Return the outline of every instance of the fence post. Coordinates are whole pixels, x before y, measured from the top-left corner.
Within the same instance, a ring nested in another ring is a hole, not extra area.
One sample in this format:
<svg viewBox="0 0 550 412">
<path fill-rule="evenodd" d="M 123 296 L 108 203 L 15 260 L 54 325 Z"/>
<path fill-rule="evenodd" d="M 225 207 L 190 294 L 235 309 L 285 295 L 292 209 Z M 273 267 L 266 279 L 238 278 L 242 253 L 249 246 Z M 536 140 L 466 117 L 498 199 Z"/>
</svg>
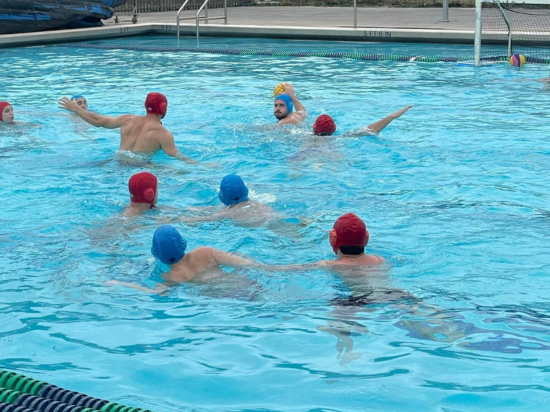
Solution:
<svg viewBox="0 0 550 412">
<path fill-rule="evenodd" d="M 449 7 L 448 0 L 443 0 L 443 22 L 449 22 Z"/>
</svg>

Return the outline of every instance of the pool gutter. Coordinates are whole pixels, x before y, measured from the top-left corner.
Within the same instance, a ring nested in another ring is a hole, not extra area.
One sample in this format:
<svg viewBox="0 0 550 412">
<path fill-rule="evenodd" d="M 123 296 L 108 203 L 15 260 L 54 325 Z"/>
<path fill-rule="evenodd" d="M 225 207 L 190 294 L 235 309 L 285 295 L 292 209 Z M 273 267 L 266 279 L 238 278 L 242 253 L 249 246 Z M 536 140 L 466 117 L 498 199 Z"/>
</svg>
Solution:
<svg viewBox="0 0 550 412">
<path fill-rule="evenodd" d="M 353 41 L 449 43 L 472 44 L 474 37 L 474 31 L 422 29 L 366 28 L 355 29 L 351 28 L 327 28 L 239 25 L 210 24 L 204 24 L 200 26 L 201 36 L 228 37 L 269 38 L 295 39 Z M 33 46 L 56 43 L 97 40 L 121 37 L 152 34 L 176 35 L 176 24 L 145 23 L 143 24 L 111 25 L 95 28 L 63 30 L 15 34 L 0 35 L 0 48 L 27 46 Z M 194 36 L 196 32 L 196 26 L 192 24 L 181 24 L 181 34 L 185 36 Z"/>
</svg>

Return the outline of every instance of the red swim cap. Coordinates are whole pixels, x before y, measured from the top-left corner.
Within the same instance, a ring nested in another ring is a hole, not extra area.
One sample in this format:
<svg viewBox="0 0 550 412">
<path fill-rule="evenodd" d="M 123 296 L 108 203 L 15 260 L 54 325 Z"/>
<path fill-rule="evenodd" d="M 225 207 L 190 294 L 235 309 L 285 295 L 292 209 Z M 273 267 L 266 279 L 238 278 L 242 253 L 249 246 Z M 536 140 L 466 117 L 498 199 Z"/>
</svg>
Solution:
<svg viewBox="0 0 550 412">
<path fill-rule="evenodd" d="M 151 204 L 151 207 L 154 207 L 154 202 L 157 186 L 157 178 L 153 174 L 146 172 L 142 172 L 136 174 L 131 177 L 128 184 L 129 190 L 131 197 L 131 202 L 136 203 L 147 203 Z"/>
<path fill-rule="evenodd" d="M 163 118 L 167 111 L 167 104 L 168 106 L 167 98 L 163 94 L 155 92 L 150 92 L 147 96 L 145 103 L 145 107 L 148 114 L 158 115 L 162 115 Z"/>
<path fill-rule="evenodd" d="M 332 135 L 336 130 L 336 125 L 333 118 L 327 114 L 323 114 L 318 117 L 313 125 L 314 134 L 319 135 Z"/>
<path fill-rule="evenodd" d="M 359 246 L 364 247 L 368 244 L 369 238 L 369 233 L 364 222 L 359 217 L 352 213 L 348 213 L 338 218 L 333 227 L 333 233 L 331 230 L 331 238 L 335 235 L 335 240 L 332 245 L 334 252 L 337 252 L 341 246 Z"/>
</svg>

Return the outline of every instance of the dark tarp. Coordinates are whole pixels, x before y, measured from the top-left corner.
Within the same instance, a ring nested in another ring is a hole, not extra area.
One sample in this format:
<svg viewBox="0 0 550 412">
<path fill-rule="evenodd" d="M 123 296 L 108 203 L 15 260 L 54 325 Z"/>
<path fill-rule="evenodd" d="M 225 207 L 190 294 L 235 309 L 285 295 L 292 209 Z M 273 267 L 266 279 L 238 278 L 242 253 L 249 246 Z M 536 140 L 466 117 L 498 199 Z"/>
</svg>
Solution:
<svg viewBox="0 0 550 412">
<path fill-rule="evenodd" d="M 114 12 L 112 8 L 123 4 L 128 0 L 6 0 L 0 0 L 0 34 L 19 33 L 54 29 L 99 26 L 103 24 L 100 20 L 112 18 Z"/>
</svg>

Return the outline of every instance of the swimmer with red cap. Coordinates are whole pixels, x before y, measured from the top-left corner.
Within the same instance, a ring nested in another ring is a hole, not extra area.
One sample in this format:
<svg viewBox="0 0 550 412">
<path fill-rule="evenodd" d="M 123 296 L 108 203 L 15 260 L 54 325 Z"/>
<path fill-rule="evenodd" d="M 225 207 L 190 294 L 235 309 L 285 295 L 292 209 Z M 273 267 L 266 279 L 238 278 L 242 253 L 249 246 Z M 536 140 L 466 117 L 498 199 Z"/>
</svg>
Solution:
<svg viewBox="0 0 550 412">
<path fill-rule="evenodd" d="M 158 284 L 154 289 L 148 288 L 132 283 L 116 281 L 107 281 L 105 285 L 121 285 L 149 293 L 162 293 L 167 291 L 168 287 L 177 285 L 186 282 L 202 282 L 221 277 L 225 274 L 221 267 L 229 267 L 233 268 L 257 265 L 253 260 L 245 258 L 209 247 L 201 247 L 186 253 L 187 245 L 186 239 L 181 236 L 177 229 L 169 225 L 163 225 L 157 228 L 153 236 L 151 251 L 154 257 L 164 264 L 169 266 L 170 270 L 163 274 L 163 283 Z"/>
<path fill-rule="evenodd" d="M 394 120 L 400 117 L 413 106 L 408 106 L 372 124 L 365 128 L 343 134 L 346 135 L 355 137 L 367 134 L 376 134 L 380 132 Z M 327 114 L 323 114 L 318 117 L 313 125 L 313 131 L 315 135 L 324 136 L 332 135 L 337 131 L 337 127 L 333 118 Z"/>
<path fill-rule="evenodd" d="M 198 163 L 194 160 L 182 155 L 175 145 L 174 137 L 162 124 L 161 120 L 165 117 L 168 107 L 167 97 L 160 93 L 153 92 L 148 94 L 145 103 L 146 115 L 123 115 L 116 117 L 103 116 L 87 110 L 75 100 L 64 97 L 59 100 L 59 108 L 73 112 L 93 126 L 111 129 L 120 128 L 121 140 L 119 150 L 141 154 L 151 154 L 161 150 L 171 157 L 175 157 L 188 163 Z"/>
<path fill-rule="evenodd" d="M 127 216 L 141 214 L 148 210 L 155 208 L 158 200 L 158 191 L 157 178 L 153 174 L 146 172 L 140 172 L 132 176 L 129 181 L 128 186 L 130 194 L 130 204 L 123 214 Z"/>
<path fill-rule="evenodd" d="M 291 84 L 285 83 L 285 92 L 275 97 L 274 106 L 274 114 L 278 121 L 278 125 L 289 124 L 298 124 L 303 122 L 307 116 L 307 111 L 301 102 L 296 98 L 294 89 Z"/>
<path fill-rule="evenodd" d="M 0 103 L 0 119 L 2 123 L 14 123 L 14 112 L 13 107 L 9 102 L 3 101 L 1 102 Z"/>
</svg>

